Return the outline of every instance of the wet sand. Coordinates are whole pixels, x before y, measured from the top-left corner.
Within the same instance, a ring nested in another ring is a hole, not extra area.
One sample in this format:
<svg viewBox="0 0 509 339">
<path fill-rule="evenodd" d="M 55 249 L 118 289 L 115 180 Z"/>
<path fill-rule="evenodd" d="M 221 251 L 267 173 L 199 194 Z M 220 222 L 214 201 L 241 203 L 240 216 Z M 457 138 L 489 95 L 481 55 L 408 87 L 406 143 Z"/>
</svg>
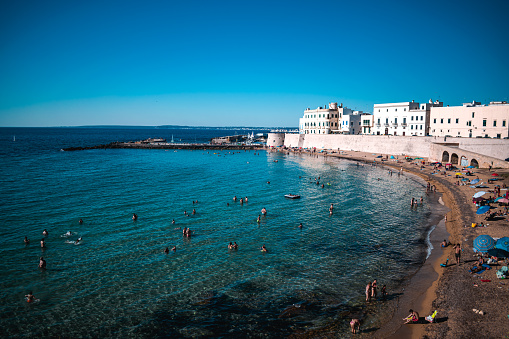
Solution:
<svg viewBox="0 0 509 339">
<path fill-rule="evenodd" d="M 507 307 L 509 300 L 509 280 L 500 280 L 496 278 L 496 270 L 509 263 L 504 262 L 480 274 L 470 274 L 468 270 L 477 258 L 473 251 L 473 239 L 481 234 L 488 234 L 495 238 L 509 236 L 509 223 L 507 215 L 495 221 L 483 221 L 490 225 L 484 228 L 470 228 L 472 222 L 482 222 L 481 216 L 476 215 L 476 208 L 472 201 L 472 195 L 480 189 L 456 185 L 459 179 L 455 178 L 456 170 L 432 175 L 433 167 L 428 165 L 421 170 L 420 161 L 428 163 L 426 159 L 408 162 L 401 159 L 389 159 L 382 161 L 378 154 L 347 151 L 339 153 L 325 155 L 377 164 L 390 167 L 417 175 L 436 186 L 444 204 L 442 212 L 447 213 L 447 220 L 436 221 L 438 226 L 431 234 L 431 242 L 434 248 L 430 256 L 416 274 L 410 278 L 402 294 L 397 301 L 397 307 L 384 317 L 387 321 L 374 332 L 362 333 L 357 337 L 384 338 L 499 338 L 509 336 L 509 311 Z M 495 184 L 509 184 L 509 171 L 496 169 L 490 172 L 486 169 L 473 169 L 474 175 L 468 179 L 480 178 L 486 184 L 495 170 L 501 179 L 483 190 L 492 190 Z M 419 312 L 421 319 L 437 310 L 436 323 L 431 324 L 425 321 L 420 324 L 404 325 L 402 320 L 411 308 Z M 444 238 L 454 244 L 461 243 L 463 249 L 460 265 L 456 265 L 452 246 L 443 248 L 439 245 Z M 473 309 L 483 310 L 485 315 L 476 314 Z M 447 267 L 441 267 L 440 263 L 444 263 L 449 259 Z M 383 158 L 391 156 L 383 154 Z M 501 194 L 507 192 L 502 189 Z"/>
</svg>

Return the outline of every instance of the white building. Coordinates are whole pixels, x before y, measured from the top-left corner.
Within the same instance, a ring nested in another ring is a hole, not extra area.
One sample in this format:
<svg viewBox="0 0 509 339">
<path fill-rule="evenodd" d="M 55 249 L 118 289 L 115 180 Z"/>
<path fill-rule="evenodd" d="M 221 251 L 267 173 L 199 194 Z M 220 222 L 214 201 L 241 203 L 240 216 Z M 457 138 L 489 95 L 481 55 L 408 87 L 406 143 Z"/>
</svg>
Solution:
<svg viewBox="0 0 509 339">
<path fill-rule="evenodd" d="M 414 101 L 408 102 L 381 104 L 375 104 L 373 109 L 374 127 L 371 134 L 380 135 L 421 136 L 425 136 L 429 134 L 430 112 L 431 107 L 441 107 L 444 103 L 437 101 L 433 102 L 430 98 L 429 103 L 420 104 Z"/>
<path fill-rule="evenodd" d="M 432 107 L 430 117 L 430 134 L 434 136 L 468 137 L 505 138 L 509 138 L 509 105 L 506 101 L 492 102 L 488 105 L 481 105 L 481 103 L 473 101 L 472 103 L 466 103 L 462 106 L 444 107 Z"/>
<path fill-rule="evenodd" d="M 325 108 L 319 107 L 316 109 L 312 110 L 308 108 L 304 111 L 304 115 L 299 121 L 299 134 L 324 134 L 341 133 L 341 129 L 340 122 L 344 114 L 350 114 L 354 111 L 343 106 L 343 103 L 338 107 L 337 103 L 330 103 L 328 109 L 325 105 Z"/>
<path fill-rule="evenodd" d="M 362 132 L 361 123 L 361 119 L 363 115 L 363 111 L 354 111 L 350 114 L 344 114 L 341 122 L 340 123 L 340 129 L 342 134 L 361 134 Z"/>
</svg>

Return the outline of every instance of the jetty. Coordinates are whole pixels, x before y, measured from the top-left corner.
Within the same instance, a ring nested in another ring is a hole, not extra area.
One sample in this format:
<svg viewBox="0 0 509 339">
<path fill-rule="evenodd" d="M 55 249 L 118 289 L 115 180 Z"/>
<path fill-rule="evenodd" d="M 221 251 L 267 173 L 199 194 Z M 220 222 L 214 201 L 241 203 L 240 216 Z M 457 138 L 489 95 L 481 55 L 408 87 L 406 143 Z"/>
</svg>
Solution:
<svg viewBox="0 0 509 339">
<path fill-rule="evenodd" d="M 62 149 L 62 151 L 75 151 L 99 149 L 163 149 L 186 150 L 260 150 L 265 148 L 265 144 L 260 144 L 254 143 L 250 144 L 246 143 L 223 143 L 219 144 L 205 143 L 170 143 L 163 140 L 155 140 L 147 139 L 147 140 L 132 142 L 115 142 L 93 146 L 83 147 L 70 147 Z"/>
</svg>

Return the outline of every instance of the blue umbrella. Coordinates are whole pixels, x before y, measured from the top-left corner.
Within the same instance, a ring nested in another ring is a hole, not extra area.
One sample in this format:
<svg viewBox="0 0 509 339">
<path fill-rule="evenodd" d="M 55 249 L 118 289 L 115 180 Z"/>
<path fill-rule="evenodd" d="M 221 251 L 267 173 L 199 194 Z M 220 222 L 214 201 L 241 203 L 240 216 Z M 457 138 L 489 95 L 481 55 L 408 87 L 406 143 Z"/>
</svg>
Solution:
<svg viewBox="0 0 509 339">
<path fill-rule="evenodd" d="M 475 167 L 471 165 L 466 168 L 475 168 Z"/>
<path fill-rule="evenodd" d="M 482 196 L 488 192 L 482 191 L 478 191 L 480 192 L 476 192 L 473 196 L 473 198 L 477 198 Z"/>
<path fill-rule="evenodd" d="M 488 253 L 490 256 L 494 256 L 498 258 L 509 258 L 509 252 L 506 251 L 501 249 L 495 248 L 488 250 Z"/>
<path fill-rule="evenodd" d="M 477 210 L 476 214 L 483 214 L 490 210 L 490 206 L 482 206 Z"/>
<path fill-rule="evenodd" d="M 475 184 L 479 182 L 481 180 L 477 179 L 475 179 L 470 182 L 471 184 Z"/>
<path fill-rule="evenodd" d="M 481 235 L 474 239 L 473 244 L 474 249 L 480 252 L 486 252 L 491 249 L 495 248 L 495 241 L 491 236 L 487 235 Z"/>
<path fill-rule="evenodd" d="M 495 202 L 499 202 L 497 201 L 504 198 L 503 197 L 499 197 L 495 199 Z"/>
<path fill-rule="evenodd" d="M 495 248 L 509 252 L 509 237 L 502 237 L 496 241 Z"/>
</svg>

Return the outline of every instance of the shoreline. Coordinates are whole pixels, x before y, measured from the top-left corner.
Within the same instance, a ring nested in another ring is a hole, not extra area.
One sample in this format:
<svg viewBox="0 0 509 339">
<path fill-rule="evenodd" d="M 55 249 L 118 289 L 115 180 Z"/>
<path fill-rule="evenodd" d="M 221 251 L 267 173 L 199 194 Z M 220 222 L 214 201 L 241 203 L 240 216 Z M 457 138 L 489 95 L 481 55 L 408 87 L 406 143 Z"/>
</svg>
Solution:
<svg viewBox="0 0 509 339">
<path fill-rule="evenodd" d="M 320 154 L 284 149 L 290 152 L 358 161 L 403 170 L 435 185 L 447 210 L 447 221 L 441 220 L 431 234 L 432 242 L 434 248 L 431 255 L 405 285 L 405 290 L 398 303 L 398 309 L 391 314 L 383 317 L 388 322 L 375 329 L 370 329 L 370 333 L 361 333 L 358 337 L 392 338 L 496 337 L 509 336 L 509 323 L 507 319 L 506 305 L 509 301 L 509 285 L 497 279 L 495 273 L 501 266 L 509 264 L 509 260 L 480 275 L 467 273 L 475 258 L 472 246 L 473 239 L 481 234 L 488 234 L 495 237 L 509 236 L 509 220 L 506 215 L 501 221 L 489 221 L 488 228 L 468 227 L 472 222 L 480 222 L 481 218 L 475 214 L 476 210 L 469 197 L 477 191 L 469 186 L 460 186 L 456 184 L 460 180 L 453 177 L 453 171 L 432 175 L 428 164 L 422 171 L 419 164 L 398 159 L 383 161 L 374 154 L 365 152 L 345 151 L 334 154 Z M 407 315 L 408 308 L 412 308 L 419 312 L 421 319 L 431 314 L 434 310 L 438 310 L 435 323 L 431 324 L 425 321 L 421 324 L 405 325 L 401 319 Z M 463 249 L 460 265 L 456 266 L 453 247 L 441 248 L 440 243 L 444 238 L 453 244 L 461 243 Z M 489 169 L 475 169 L 475 174 L 486 183 L 491 176 Z M 495 169 L 504 180 L 497 182 L 508 184 L 509 173 L 508 169 Z M 479 315 L 473 312 L 473 308 L 483 310 L 488 316 Z M 449 259 L 447 267 L 439 266 Z M 480 282 L 482 277 L 490 282 Z"/>
</svg>

